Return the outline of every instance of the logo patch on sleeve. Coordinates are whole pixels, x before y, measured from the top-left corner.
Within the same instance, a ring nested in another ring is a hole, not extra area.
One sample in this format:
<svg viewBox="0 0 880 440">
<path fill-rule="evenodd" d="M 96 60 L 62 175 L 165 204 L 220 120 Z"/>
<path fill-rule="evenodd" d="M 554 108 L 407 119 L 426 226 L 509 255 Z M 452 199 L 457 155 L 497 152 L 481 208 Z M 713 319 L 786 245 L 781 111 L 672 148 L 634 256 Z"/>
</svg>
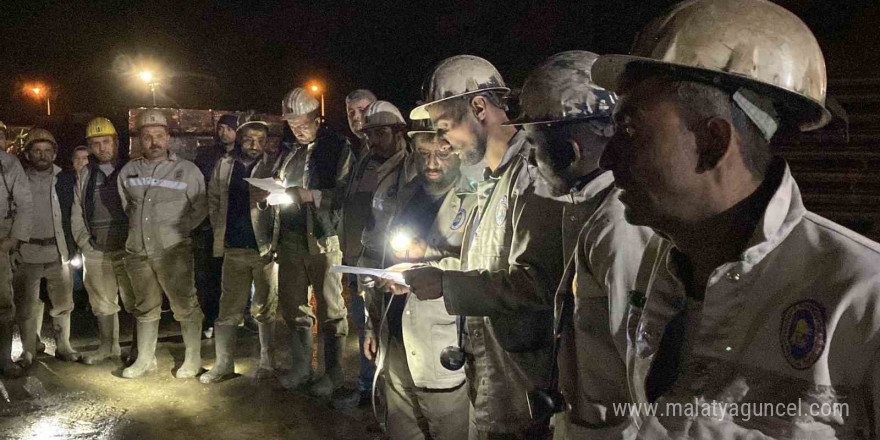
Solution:
<svg viewBox="0 0 880 440">
<path fill-rule="evenodd" d="M 496 226 L 502 226 L 506 218 L 507 213 L 508 209 L 508 196 L 504 195 L 501 200 L 498 206 L 495 218 Z"/>
<path fill-rule="evenodd" d="M 782 314 L 780 333 L 780 341 L 785 358 L 793 368 L 801 370 L 809 368 L 816 362 L 823 353 L 826 343 L 826 321 L 824 307 L 816 301 L 810 300 L 804 300 L 791 305 Z"/>
<path fill-rule="evenodd" d="M 455 230 L 459 229 L 463 224 L 465 220 L 466 214 L 466 210 L 462 208 L 458 211 L 451 224 L 450 229 Z"/>
</svg>

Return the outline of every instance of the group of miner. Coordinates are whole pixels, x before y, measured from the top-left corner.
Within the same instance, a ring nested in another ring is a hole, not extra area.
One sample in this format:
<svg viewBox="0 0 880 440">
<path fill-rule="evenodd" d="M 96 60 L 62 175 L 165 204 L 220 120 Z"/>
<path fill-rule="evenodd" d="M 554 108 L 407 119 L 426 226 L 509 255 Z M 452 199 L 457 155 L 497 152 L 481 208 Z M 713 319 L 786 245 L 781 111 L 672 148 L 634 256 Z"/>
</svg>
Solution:
<svg viewBox="0 0 880 440">
<path fill-rule="evenodd" d="M 5 203 L 0 203 L 0 367 L 6 376 L 23 374 L 39 350 L 40 280 L 46 279 L 59 359 L 92 364 L 120 356 L 118 302 L 136 319 L 135 339 L 121 376 L 135 379 L 158 369 L 155 354 L 164 294 L 181 329 L 186 358 L 174 375 L 208 384 L 234 378 L 236 335 L 243 320 L 256 320 L 261 351 L 255 378 L 276 380 L 287 389 L 329 399 L 334 409 L 383 400 L 382 421 L 390 439 L 876 439 L 880 434 L 880 245 L 808 210 L 787 163 L 773 153 L 773 136 L 817 129 L 827 124 L 825 61 L 814 35 L 794 14 L 766 0 L 686 0 L 653 21 L 638 35 L 631 55 L 598 55 L 581 49 L 555 54 L 529 73 L 518 96 L 519 116 L 507 119 L 508 88 L 497 69 L 485 59 L 464 54 L 442 60 L 430 74 L 408 123 L 396 106 L 361 88 L 345 99 L 354 144 L 322 123 L 320 103 L 301 87 L 284 96 L 281 116 L 296 139 L 287 145 L 269 142 L 269 124 L 257 118 L 221 117 L 217 126 L 218 146 L 200 150 L 193 164 L 170 151 L 169 121 L 159 109 L 142 110 L 135 121 L 141 156 L 120 164 L 118 138 L 110 121 L 99 117 L 88 125 L 88 160 L 77 174 L 69 229 L 84 258 L 85 284 L 101 337 L 97 351 L 81 354 L 70 347 L 71 272 L 56 189 L 55 140 L 46 130 L 32 129 L 25 143 L 26 169 L 12 155 L 0 154 Z M 349 290 L 361 357 L 356 390 L 344 388 L 341 360 L 349 320 L 342 290 Z M 276 372 L 272 347 L 277 309 L 290 331 L 291 368 Z M 211 320 L 216 359 L 207 373 L 202 368 L 203 309 L 218 308 Z M 200 303 L 196 288 L 215 283 L 222 293 L 214 306 Z M 9 355 L 14 324 L 19 328 L 24 351 L 16 365 Z M 312 371 L 313 344 L 322 345 L 323 369 Z M 250 179 L 273 178 L 282 191 L 263 190 Z M 769 405 L 777 411 L 747 414 L 736 408 Z M 342 274 L 339 265 L 375 270 L 367 274 Z"/>
</svg>

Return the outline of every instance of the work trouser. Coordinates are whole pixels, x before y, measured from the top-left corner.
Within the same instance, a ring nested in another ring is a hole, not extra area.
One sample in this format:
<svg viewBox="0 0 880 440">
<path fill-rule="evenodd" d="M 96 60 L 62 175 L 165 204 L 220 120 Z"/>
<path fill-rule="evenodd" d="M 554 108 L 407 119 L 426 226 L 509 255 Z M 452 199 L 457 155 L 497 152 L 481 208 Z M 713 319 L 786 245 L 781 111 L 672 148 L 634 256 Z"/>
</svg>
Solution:
<svg viewBox="0 0 880 440">
<path fill-rule="evenodd" d="M 222 289 L 221 285 L 223 258 L 217 258 L 213 256 L 213 230 L 209 227 L 204 228 L 197 228 L 193 233 L 193 256 L 195 272 L 195 284 L 198 294 L 198 299 L 204 313 L 207 326 L 213 326 L 215 321 L 219 314 Z"/>
<path fill-rule="evenodd" d="M 289 325 L 309 329 L 314 322 L 318 322 L 320 332 L 334 334 L 338 336 L 346 336 L 348 331 L 347 312 L 342 295 L 342 273 L 329 273 L 330 266 L 341 264 L 342 252 L 337 250 L 323 254 L 313 255 L 295 252 L 286 249 L 283 242 L 278 254 L 279 286 L 278 292 L 280 305 Z M 311 284 L 314 290 L 317 304 L 317 318 L 308 303 L 308 288 Z"/>
<path fill-rule="evenodd" d="M 112 252 L 89 251 L 83 253 L 84 282 L 93 314 L 97 316 L 106 316 L 113 315 L 119 312 L 118 297 L 121 297 L 124 308 L 128 313 L 133 313 L 135 306 L 134 292 L 131 281 L 125 267 L 126 252 L 123 250 Z"/>
<path fill-rule="evenodd" d="M 5 323 L 13 321 L 15 317 L 15 304 L 13 290 L 13 277 L 9 254 L 0 251 L 0 323 Z"/>
<path fill-rule="evenodd" d="M 49 313 L 53 318 L 70 314 L 74 307 L 72 274 L 68 263 L 63 263 L 59 260 L 51 263 L 19 263 L 15 269 L 13 279 L 14 294 L 17 319 L 21 322 L 35 317 L 42 318 L 35 316 L 39 308 L 40 281 L 45 278 L 47 283 L 47 291 L 51 306 Z"/>
<path fill-rule="evenodd" d="M 149 322 L 159 320 L 161 316 L 162 296 L 163 292 L 168 298 L 176 321 L 201 322 L 204 316 L 200 309 L 194 284 L 192 246 L 187 240 L 157 254 L 146 256 L 131 254 L 125 258 L 125 267 L 133 284 L 135 304 L 133 315 L 141 322 Z"/>
<path fill-rule="evenodd" d="M 271 254 L 262 256 L 255 249 L 226 248 L 223 261 L 222 272 L 222 294 L 220 300 L 220 311 L 215 325 L 237 325 L 241 323 L 244 317 L 244 310 L 251 293 L 252 284 L 254 291 L 251 313 L 259 323 L 268 323 L 274 321 L 278 301 L 277 278 L 277 265 L 273 260 Z"/>
<path fill-rule="evenodd" d="M 376 370 L 375 363 L 366 357 L 364 351 L 366 316 L 366 310 L 365 301 L 363 296 L 356 276 L 351 275 L 347 278 L 350 291 L 352 315 L 352 320 L 358 332 L 358 342 L 360 362 L 359 374 L 356 380 L 357 389 L 362 392 L 369 392 L 372 388 L 373 378 Z"/>
<path fill-rule="evenodd" d="M 464 383 L 453 389 L 441 390 L 418 388 L 414 384 L 408 364 L 404 344 L 396 338 L 391 337 L 385 359 L 386 372 L 385 391 L 387 402 L 387 432 L 390 440 L 422 440 L 428 438 L 435 440 L 462 440 L 467 438 L 468 430 L 470 401 Z"/>
</svg>

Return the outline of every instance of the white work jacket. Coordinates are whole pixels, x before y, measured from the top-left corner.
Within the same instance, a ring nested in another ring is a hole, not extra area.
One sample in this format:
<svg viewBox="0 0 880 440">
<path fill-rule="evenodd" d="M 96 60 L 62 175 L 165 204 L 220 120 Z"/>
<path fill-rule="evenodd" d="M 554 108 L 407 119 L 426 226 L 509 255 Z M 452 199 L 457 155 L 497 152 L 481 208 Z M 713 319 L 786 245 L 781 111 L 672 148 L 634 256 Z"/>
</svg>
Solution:
<svg viewBox="0 0 880 440">
<path fill-rule="evenodd" d="M 627 363 L 630 394 L 636 403 L 646 403 L 645 381 L 668 322 L 685 306 L 695 319 L 688 318 L 683 357 L 676 384 L 659 398 L 656 416 L 637 411 L 635 420 L 640 429 L 639 438 L 742 439 L 880 439 L 880 245 L 805 209 L 798 188 L 787 167 L 740 261 L 724 263 L 711 274 L 701 304 L 686 299 L 684 286 L 676 275 L 671 243 L 657 235 L 649 243 L 629 305 Z"/>
</svg>

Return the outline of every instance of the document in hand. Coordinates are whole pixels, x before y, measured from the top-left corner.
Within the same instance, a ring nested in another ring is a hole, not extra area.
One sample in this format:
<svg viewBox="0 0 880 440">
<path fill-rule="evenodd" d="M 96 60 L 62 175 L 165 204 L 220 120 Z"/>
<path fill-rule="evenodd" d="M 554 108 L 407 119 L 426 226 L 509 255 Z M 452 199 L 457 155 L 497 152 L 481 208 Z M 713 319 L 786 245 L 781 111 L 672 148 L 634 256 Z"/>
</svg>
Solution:
<svg viewBox="0 0 880 440">
<path fill-rule="evenodd" d="M 392 271 L 387 270 L 357 267 L 342 265 L 332 265 L 329 271 L 332 273 L 343 273 L 372 276 L 378 278 L 387 279 L 404 286 L 407 286 L 404 278 L 402 272 Z"/>
</svg>

